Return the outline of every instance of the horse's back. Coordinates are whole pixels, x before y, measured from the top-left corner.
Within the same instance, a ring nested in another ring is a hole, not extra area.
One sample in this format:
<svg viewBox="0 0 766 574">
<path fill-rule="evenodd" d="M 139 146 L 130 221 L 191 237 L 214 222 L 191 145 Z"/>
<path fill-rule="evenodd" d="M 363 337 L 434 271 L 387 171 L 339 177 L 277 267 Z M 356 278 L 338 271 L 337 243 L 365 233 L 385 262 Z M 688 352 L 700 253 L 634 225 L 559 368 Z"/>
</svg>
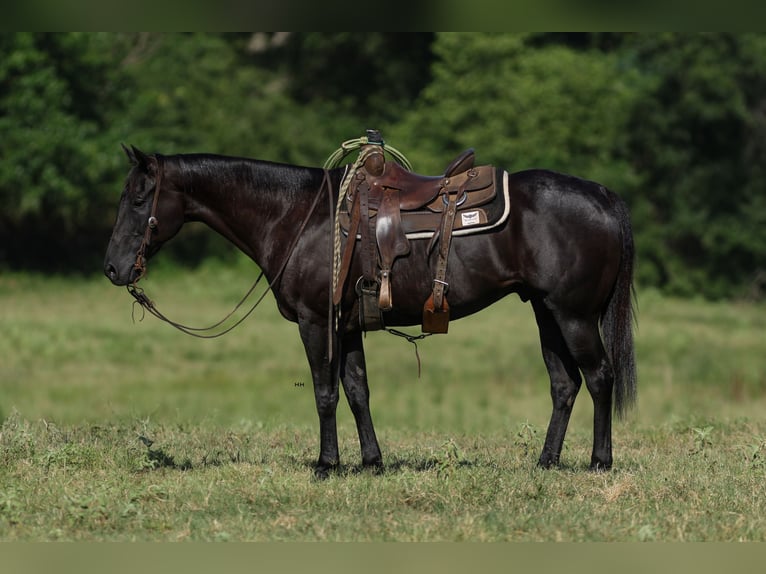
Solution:
<svg viewBox="0 0 766 574">
<path fill-rule="evenodd" d="M 599 183 L 568 174 L 542 169 L 530 169 L 509 174 L 509 183 L 513 200 L 520 201 L 538 211 L 543 211 L 558 216 L 568 216 L 587 215 L 591 221 L 594 215 L 601 213 L 610 218 L 614 215 L 614 203 L 620 201 L 617 195 Z"/>
</svg>

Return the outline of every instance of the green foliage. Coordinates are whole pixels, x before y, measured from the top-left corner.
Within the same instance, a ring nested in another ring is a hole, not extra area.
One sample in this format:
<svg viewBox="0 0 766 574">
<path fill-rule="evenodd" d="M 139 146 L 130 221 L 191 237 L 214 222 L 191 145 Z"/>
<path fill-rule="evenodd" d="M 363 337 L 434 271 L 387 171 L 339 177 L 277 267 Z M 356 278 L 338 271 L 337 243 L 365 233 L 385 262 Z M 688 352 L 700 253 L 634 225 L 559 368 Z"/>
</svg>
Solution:
<svg viewBox="0 0 766 574">
<path fill-rule="evenodd" d="M 270 68 L 282 70 L 287 93 L 303 106 L 332 105 L 338 115 L 350 115 L 370 123 L 369 127 L 396 122 L 420 90 L 429 83 L 433 34 L 363 32 L 325 33 L 307 33 L 271 36 L 270 43 L 266 34 L 257 34 L 250 40 L 254 61 Z M 257 44 L 263 46 L 256 51 Z"/>
<path fill-rule="evenodd" d="M 102 146 L 111 140 L 103 131 L 109 127 L 109 108 L 118 104 L 119 81 L 111 71 L 113 48 L 111 38 L 105 35 L 79 34 L 43 35 L 26 33 L 0 36 L 0 130 L 3 134 L 0 144 L 0 198 L 3 208 L 0 224 L 13 225 L 30 217 L 39 221 L 60 220 L 71 228 L 82 224 L 102 206 L 97 185 L 115 165 L 102 151 Z"/>
<path fill-rule="evenodd" d="M 529 35 L 519 34 L 474 34 L 456 33 L 439 35 L 433 45 L 437 60 L 434 65 L 434 79 L 424 91 L 416 108 L 403 124 L 402 139 L 414 140 L 420 158 L 430 153 L 427 161 L 429 170 L 443 168 L 445 149 L 459 150 L 466 147 L 476 147 L 481 161 L 513 169 L 541 167 L 574 173 L 600 181 L 619 190 L 633 183 L 636 175 L 620 152 L 626 145 L 625 128 L 633 102 L 641 95 L 636 72 L 620 70 L 620 60 L 616 55 L 590 51 L 580 51 L 561 45 L 528 46 Z"/>
<path fill-rule="evenodd" d="M 694 445 L 691 451 L 692 454 L 698 454 L 705 453 L 709 448 L 713 447 L 713 441 L 710 436 L 714 429 L 713 425 L 708 425 L 702 428 L 696 427 L 691 429 Z"/>
<path fill-rule="evenodd" d="M 619 33 L 257 33 L 253 34 L 65 33 L 19 33 L 0 35 L 0 202 L 0 267 L 69 270 L 98 270 L 127 166 L 118 145 L 122 142 L 165 153 L 206 151 L 318 166 L 341 142 L 374 127 L 412 160 L 417 172 L 438 173 L 462 148 L 475 147 L 480 161 L 516 170 L 542 166 L 604 183 L 629 201 L 636 236 L 639 283 L 684 296 L 699 294 L 712 298 L 762 297 L 766 289 L 766 129 L 766 38 L 763 34 Z M 164 252 L 181 259 L 231 253 L 222 243 L 196 232 L 186 248 Z"/>
<path fill-rule="evenodd" d="M 634 35 L 628 49 L 651 86 L 646 96 L 636 104 L 630 124 L 632 160 L 643 176 L 641 189 L 627 190 L 634 210 L 643 279 L 682 295 L 697 293 L 715 297 L 730 296 L 749 288 L 763 289 L 753 282 L 766 266 L 766 228 L 764 160 L 766 156 L 766 125 L 763 120 L 766 82 L 760 72 L 766 64 L 766 36 L 753 34 L 686 34 Z"/>
<path fill-rule="evenodd" d="M 104 34 L 35 34 L 25 33 L 0 36 L 0 131 L 4 135 L 0 142 L 0 198 L 3 208 L 0 218 L 0 262 L 15 266 L 76 267 L 78 260 L 113 217 L 105 218 L 109 203 L 104 192 L 106 185 L 116 185 L 115 169 L 119 164 L 118 157 L 103 151 L 115 141 L 111 120 L 113 110 L 120 107 L 123 84 L 113 65 L 120 48 L 111 36 Z"/>
<path fill-rule="evenodd" d="M 444 159 L 464 147 L 477 146 L 481 161 L 515 169 L 541 167 L 568 172 L 604 183 L 627 199 L 632 211 L 637 244 L 639 282 L 682 295 L 701 294 L 712 298 L 763 295 L 766 260 L 765 194 L 766 124 L 763 119 L 766 84 L 759 73 L 766 57 L 766 39 L 763 35 L 689 34 L 582 35 L 486 34 L 439 34 L 434 43 L 433 80 L 396 133 L 401 140 L 417 141 L 417 151 L 410 153 L 415 164 L 432 171 L 442 168 Z"/>
<path fill-rule="evenodd" d="M 320 129 L 317 139 L 299 136 L 313 134 L 318 130 L 321 108 L 299 107 L 286 96 L 282 78 L 267 69 L 247 64 L 233 42 L 220 35 L 196 33 L 187 35 L 151 35 L 139 40 L 125 70 L 134 85 L 134 94 L 125 111 L 127 115 L 124 136 L 142 147 L 167 153 L 208 150 L 220 153 L 298 163 L 310 161 L 306 150 L 316 151 L 324 142 Z"/>
</svg>

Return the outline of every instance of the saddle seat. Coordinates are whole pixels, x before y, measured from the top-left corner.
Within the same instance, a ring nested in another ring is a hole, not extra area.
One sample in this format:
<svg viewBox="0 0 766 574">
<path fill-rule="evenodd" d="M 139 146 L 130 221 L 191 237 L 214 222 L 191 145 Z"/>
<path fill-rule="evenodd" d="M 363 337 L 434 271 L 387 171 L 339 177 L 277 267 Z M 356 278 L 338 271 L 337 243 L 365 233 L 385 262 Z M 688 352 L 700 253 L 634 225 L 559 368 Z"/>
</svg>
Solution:
<svg viewBox="0 0 766 574">
<path fill-rule="evenodd" d="M 399 190 L 399 206 L 401 210 L 415 210 L 424 207 L 434 201 L 444 186 L 449 184 L 448 178 L 465 172 L 474 167 L 475 151 L 471 148 L 463 152 L 452 161 L 445 170 L 444 176 L 425 176 L 408 171 L 397 162 L 387 162 L 382 174 L 377 177 L 372 177 L 367 181 L 370 185 L 371 199 L 381 195 L 383 189 L 394 189 Z"/>
<path fill-rule="evenodd" d="M 447 204 L 446 199 L 450 193 L 461 193 L 457 198 L 458 210 L 463 211 L 481 206 L 494 199 L 496 192 L 495 171 L 492 166 L 474 167 L 475 151 L 471 148 L 461 153 L 450 163 L 442 176 L 427 176 L 410 172 L 398 163 L 390 161 L 380 166 L 375 158 L 366 162 L 363 174 L 357 174 L 358 184 L 351 187 L 346 197 L 347 204 L 340 214 L 341 227 L 348 232 L 353 205 L 362 185 L 366 185 L 367 200 L 370 218 L 376 218 L 381 210 L 386 214 L 393 210 L 400 212 L 395 217 L 397 226 L 406 234 L 420 234 L 437 231 L 441 223 L 441 217 Z M 473 225 L 486 223 L 487 216 L 480 208 L 475 219 L 467 220 Z M 457 227 L 464 227 L 461 221 Z"/>
</svg>

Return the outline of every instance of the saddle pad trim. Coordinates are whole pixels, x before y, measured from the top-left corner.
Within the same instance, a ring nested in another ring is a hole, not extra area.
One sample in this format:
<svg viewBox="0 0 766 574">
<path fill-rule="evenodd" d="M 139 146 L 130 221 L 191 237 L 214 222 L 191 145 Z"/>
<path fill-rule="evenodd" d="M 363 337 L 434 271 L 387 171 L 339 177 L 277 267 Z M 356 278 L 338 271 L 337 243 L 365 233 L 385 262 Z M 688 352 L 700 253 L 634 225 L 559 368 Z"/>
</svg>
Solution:
<svg viewBox="0 0 766 574">
<path fill-rule="evenodd" d="M 489 225 L 477 226 L 468 226 L 453 230 L 453 236 L 461 236 L 491 230 L 504 224 L 508 218 L 510 211 L 509 182 L 509 175 L 507 171 L 503 170 L 502 185 L 502 192 L 504 200 L 504 211 L 498 220 Z M 408 239 L 430 239 L 433 235 L 433 231 L 427 231 L 425 232 L 417 232 L 405 234 Z"/>
</svg>

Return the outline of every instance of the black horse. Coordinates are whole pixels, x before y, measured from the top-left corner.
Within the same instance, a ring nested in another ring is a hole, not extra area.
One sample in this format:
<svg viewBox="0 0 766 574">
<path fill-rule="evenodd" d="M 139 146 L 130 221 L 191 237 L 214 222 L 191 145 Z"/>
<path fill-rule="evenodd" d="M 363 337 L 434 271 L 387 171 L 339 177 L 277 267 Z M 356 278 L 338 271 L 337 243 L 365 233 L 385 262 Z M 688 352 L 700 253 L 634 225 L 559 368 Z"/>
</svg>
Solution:
<svg viewBox="0 0 766 574">
<path fill-rule="evenodd" d="M 126 151 L 132 164 L 121 199 L 117 219 L 105 258 L 105 275 L 116 285 L 131 285 L 145 272 L 145 262 L 188 221 L 202 221 L 228 239 L 259 265 L 272 287 L 281 315 L 298 325 L 311 370 L 320 426 L 320 452 L 315 474 L 322 477 L 339 464 L 336 414 L 340 379 L 357 424 L 363 466 L 382 468 L 382 457 L 370 415 L 368 382 L 358 312 L 358 301 L 353 288 L 347 289 L 341 304 L 341 320 L 334 337 L 330 326 L 332 221 L 337 200 L 330 191 L 338 189 L 343 169 L 327 170 L 209 154 L 147 155 L 134 148 Z M 448 262 L 449 301 L 453 320 L 474 313 L 514 291 L 534 307 L 544 359 L 550 376 L 553 410 L 539 464 L 543 467 L 557 466 L 574 401 L 584 378 L 594 404 L 593 446 L 590 467 L 594 470 L 608 470 L 613 464 L 611 435 L 612 409 L 620 416 L 635 401 L 637 384 L 633 339 L 633 283 L 634 246 L 628 212 L 623 200 L 600 184 L 560 173 L 535 169 L 509 174 L 511 212 L 505 223 L 491 232 L 454 238 Z M 427 241 L 411 241 L 411 254 L 397 261 L 391 283 L 397 305 L 384 315 L 387 326 L 420 325 L 423 305 L 432 288 Z M 350 284 L 363 273 L 357 248 L 349 271 Z"/>
</svg>

